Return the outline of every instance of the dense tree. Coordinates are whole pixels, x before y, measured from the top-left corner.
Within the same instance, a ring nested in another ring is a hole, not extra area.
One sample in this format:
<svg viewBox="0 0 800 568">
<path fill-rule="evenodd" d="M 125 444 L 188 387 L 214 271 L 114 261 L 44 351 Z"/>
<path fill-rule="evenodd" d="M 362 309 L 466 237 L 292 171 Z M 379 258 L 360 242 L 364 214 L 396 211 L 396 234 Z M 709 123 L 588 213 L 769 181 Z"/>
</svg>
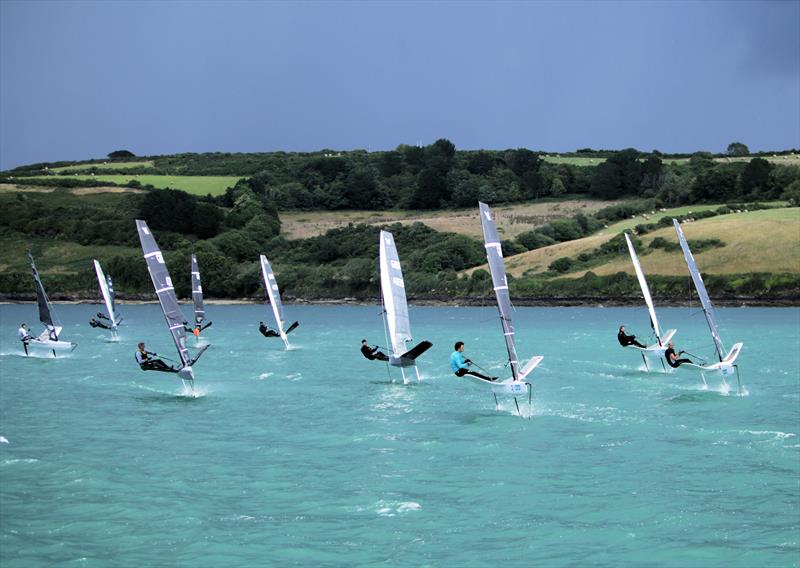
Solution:
<svg viewBox="0 0 800 568">
<path fill-rule="evenodd" d="M 747 156 L 750 152 L 748 147 L 744 143 L 738 142 L 731 142 L 727 147 L 727 154 L 731 156 Z"/>
<path fill-rule="evenodd" d="M 770 198 L 771 194 L 771 178 L 770 174 L 773 167 L 771 163 L 764 159 L 756 157 L 749 162 L 742 172 L 740 177 L 741 195 L 746 199 Z"/>
<path fill-rule="evenodd" d="M 135 157 L 135 154 L 127 150 L 118 150 L 108 153 L 107 157 L 112 159 L 121 158 L 131 158 Z"/>
</svg>

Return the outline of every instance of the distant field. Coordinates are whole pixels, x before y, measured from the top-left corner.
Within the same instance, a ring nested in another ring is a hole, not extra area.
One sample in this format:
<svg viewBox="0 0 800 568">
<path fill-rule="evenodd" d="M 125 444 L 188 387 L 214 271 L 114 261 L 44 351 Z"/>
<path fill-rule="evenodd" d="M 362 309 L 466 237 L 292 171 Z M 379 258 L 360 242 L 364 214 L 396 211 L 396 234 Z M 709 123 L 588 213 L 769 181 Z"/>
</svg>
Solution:
<svg viewBox="0 0 800 568">
<path fill-rule="evenodd" d="M 82 179 L 104 181 L 121 184 L 135 180 L 144 185 L 152 185 L 158 188 L 165 188 L 180 189 L 196 195 L 222 195 L 227 188 L 233 186 L 242 177 L 236 176 L 179 176 L 157 175 L 132 175 L 128 176 L 116 174 L 114 175 L 103 175 L 89 176 L 85 175 L 69 176 L 54 176 L 54 179 Z"/>
<path fill-rule="evenodd" d="M 573 157 L 554 155 L 541 155 L 545 162 L 557 164 L 566 164 L 585 167 L 598 165 L 607 160 L 603 158 Z M 786 155 L 764 156 L 764 159 L 776 164 L 791 165 L 800 165 L 800 154 L 790 154 Z M 720 163 L 735 162 L 749 162 L 755 156 L 745 156 L 741 157 L 727 157 L 715 158 L 715 161 Z M 682 164 L 688 162 L 689 158 L 665 158 L 661 157 L 662 161 L 666 164 Z"/>
<path fill-rule="evenodd" d="M 459 233 L 478 239 L 482 239 L 482 231 L 476 208 L 455 210 L 442 210 L 433 212 L 419 211 L 346 211 L 324 212 L 281 212 L 280 217 L 282 225 L 281 232 L 288 239 L 306 238 L 320 235 L 329 230 L 346 226 L 350 223 L 376 225 L 391 223 L 411 224 L 415 222 L 421 222 L 438 231 Z M 501 238 L 510 239 L 554 219 L 570 217 L 580 212 L 589 214 L 608 206 L 620 203 L 620 201 L 597 201 L 583 199 L 493 206 Z"/>
<path fill-rule="evenodd" d="M 726 247 L 707 250 L 695 255 L 704 272 L 724 274 L 752 272 L 800 272 L 800 208 L 780 208 L 719 216 L 690 223 L 685 226 L 684 232 L 689 240 L 717 238 L 726 243 Z M 591 251 L 621 232 L 646 221 L 640 217 L 636 220 L 621 221 L 591 236 L 507 257 L 506 264 L 508 273 L 517 278 L 527 272 L 535 274 L 547 271 L 549 264 L 561 257 L 575 257 L 582 253 Z M 686 269 L 680 252 L 665 253 L 662 249 L 642 254 L 641 260 L 645 272 L 664 274 L 682 274 Z M 633 273 L 629 258 L 626 256 L 591 270 L 597 274 L 611 274 L 621 271 Z M 674 229 L 667 227 L 641 237 L 646 246 L 658 235 L 677 242 Z M 700 210 L 697 206 L 671 209 L 657 214 L 651 221 L 657 221 L 660 217 L 686 214 L 688 209 Z M 576 277 L 584 275 L 585 270 L 568 274 Z M 703 266 L 699 259 L 709 262 Z M 475 268 L 465 271 L 470 274 Z"/>
<path fill-rule="evenodd" d="M 151 159 L 147 161 L 123 162 L 109 162 L 86 164 L 78 164 L 56 168 L 52 168 L 50 171 L 58 172 L 66 170 L 86 170 L 94 168 L 99 169 L 118 169 L 141 168 L 150 168 L 154 167 L 154 163 Z"/>
<path fill-rule="evenodd" d="M 683 224 L 683 230 L 688 240 L 719 239 L 725 243 L 724 247 L 705 250 L 694 255 L 701 272 L 716 274 L 733 274 L 749 272 L 800 273 L 800 208 L 783 208 L 719 216 Z M 668 252 L 643 248 L 640 252 L 640 260 L 645 273 L 660 274 L 688 274 L 681 251 Z M 599 275 L 613 274 L 621 271 L 635 274 L 629 258 L 623 257 L 591 270 Z M 656 237 L 662 237 L 671 242 L 678 242 L 674 228 L 667 227 L 641 237 L 645 247 Z M 577 277 L 583 275 L 585 270 L 568 275 Z"/>
</svg>

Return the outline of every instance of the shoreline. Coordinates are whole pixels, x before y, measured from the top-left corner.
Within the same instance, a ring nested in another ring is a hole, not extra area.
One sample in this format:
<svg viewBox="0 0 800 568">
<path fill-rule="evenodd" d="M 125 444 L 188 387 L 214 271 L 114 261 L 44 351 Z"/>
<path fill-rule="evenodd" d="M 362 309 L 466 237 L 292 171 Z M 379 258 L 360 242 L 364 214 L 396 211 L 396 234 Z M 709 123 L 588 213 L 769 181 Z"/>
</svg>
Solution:
<svg viewBox="0 0 800 568">
<path fill-rule="evenodd" d="M 644 302 L 642 298 L 590 297 L 532 297 L 516 298 L 512 297 L 511 301 L 517 307 L 644 307 Z M 775 298 L 753 297 L 712 297 L 713 304 L 719 307 L 800 307 L 800 297 L 779 297 Z M 494 307 L 495 303 L 493 297 L 468 298 L 413 298 L 408 300 L 409 305 L 431 307 Z M 350 297 L 340 298 L 296 298 L 286 296 L 283 303 L 289 305 L 354 305 L 375 306 L 381 304 L 381 297 L 361 298 Z M 102 301 L 95 298 L 83 298 L 65 294 L 55 296 L 51 303 L 62 305 L 103 305 Z M 208 305 L 261 305 L 265 303 L 261 298 L 216 299 L 211 297 L 203 302 Z M 699 307 L 699 299 L 653 298 L 658 307 Z M 27 304 L 36 304 L 35 295 L 0 294 L 0 305 Z M 157 300 L 132 297 L 125 299 L 116 299 L 118 305 L 135 305 L 158 304 Z M 191 298 L 179 298 L 180 302 L 191 303 Z"/>
</svg>

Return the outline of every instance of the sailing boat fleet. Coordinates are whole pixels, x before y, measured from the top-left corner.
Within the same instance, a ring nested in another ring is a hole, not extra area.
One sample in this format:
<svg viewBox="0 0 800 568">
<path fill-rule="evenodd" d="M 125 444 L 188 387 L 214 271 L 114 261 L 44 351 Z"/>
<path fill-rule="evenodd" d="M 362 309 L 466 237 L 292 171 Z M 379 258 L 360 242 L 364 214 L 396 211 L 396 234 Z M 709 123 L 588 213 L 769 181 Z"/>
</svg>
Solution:
<svg viewBox="0 0 800 568">
<path fill-rule="evenodd" d="M 192 356 L 187 347 L 187 332 L 192 332 L 197 337 L 213 323 L 206 320 L 199 266 L 195 254 L 191 258 L 191 275 L 194 327 L 188 326 L 179 307 L 174 287 L 161 252 L 146 222 L 138 219 L 136 224 L 144 258 L 167 326 L 178 355 L 177 367 L 161 369 L 176 373 L 186 388 L 194 392 L 194 365 L 209 346 L 205 344 Z M 532 383 L 526 379 L 544 359 L 542 355 L 532 356 L 523 366 L 518 358 L 510 295 L 499 235 L 490 207 L 481 201 L 479 208 L 487 260 L 506 351 L 506 363 L 510 376 L 502 380 L 468 375 L 462 375 L 491 392 L 499 409 L 498 395 L 512 397 L 518 414 L 522 416 L 518 399 L 527 396 L 528 404 L 532 406 Z M 399 368 L 403 383 L 408 384 L 412 379 L 421 380 L 416 360 L 433 345 L 430 341 L 422 341 L 409 349 L 413 339 L 401 263 L 392 232 L 381 230 L 379 237 L 379 263 L 384 326 L 390 353 L 383 358 L 388 366 Z M 717 362 L 683 363 L 678 367 L 700 372 L 705 383 L 706 374 L 719 374 L 724 382 L 726 376 L 736 374 L 741 389 L 737 360 L 744 343 L 736 343 L 726 353 L 720 336 L 714 309 L 679 222 L 672 220 L 687 266 L 702 306 L 715 348 Z M 77 345 L 61 338 L 62 328 L 44 288 L 33 258 L 29 252 L 29 258 L 35 285 L 40 320 L 45 329 L 37 337 L 19 332 L 27 356 L 32 348 L 49 350 L 53 353 L 73 351 Z M 662 332 L 647 281 L 630 236 L 626 232 L 625 239 L 648 312 L 655 342 L 647 346 L 628 345 L 624 347 L 640 352 L 646 370 L 650 372 L 652 359 L 659 359 L 665 373 L 664 357 L 676 329 Z M 296 321 L 287 327 L 279 289 L 273 270 L 266 256 L 260 255 L 262 283 L 275 323 L 275 330 L 266 330 L 263 321 L 261 332 L 268 337 L 280 337 L 286 348 L 290 348 L 287 335 L 300 324 Z M 112 278 L 106 275 L 98 261 L 93 260 L 99 287 L 107 313 L 97 313 L 98 317 L 108 322 L 96 325 L 110 330 L 112 339 L 116 340 L 118 327 L 122 320 L 115 308 Z"/>
</svg>

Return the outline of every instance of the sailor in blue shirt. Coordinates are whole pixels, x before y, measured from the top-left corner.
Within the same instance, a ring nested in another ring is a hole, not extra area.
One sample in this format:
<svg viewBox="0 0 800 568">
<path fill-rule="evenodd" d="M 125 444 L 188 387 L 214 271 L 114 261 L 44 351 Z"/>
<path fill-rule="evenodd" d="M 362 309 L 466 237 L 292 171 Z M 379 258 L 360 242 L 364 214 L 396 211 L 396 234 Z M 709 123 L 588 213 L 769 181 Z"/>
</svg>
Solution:
<svg viewBox="0 0 800 568">
<path fill-rule="evenodd" d="M 497 380 L 497 377 L 490 377 L 468 369 L 473 362 L 463 356 L 464 346 L 464 342 L 459 341 L 454 344 L 455 351 L 450 355 L 450 363 L 451 369 L 457 377 L 462 377 L 467 374 L 474 376 L 487 381 L 493 381 Z"/>
</svg>

